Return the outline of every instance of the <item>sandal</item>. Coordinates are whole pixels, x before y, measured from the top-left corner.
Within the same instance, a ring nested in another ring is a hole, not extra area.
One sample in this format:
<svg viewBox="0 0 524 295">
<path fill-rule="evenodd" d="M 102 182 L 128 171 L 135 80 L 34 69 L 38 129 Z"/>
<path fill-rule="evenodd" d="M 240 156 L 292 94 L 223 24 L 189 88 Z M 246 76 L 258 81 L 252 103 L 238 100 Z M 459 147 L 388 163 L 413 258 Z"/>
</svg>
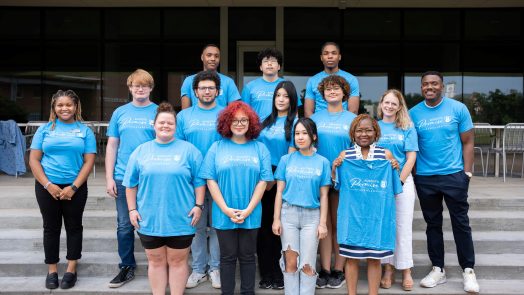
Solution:
<svg viewBox="0 0 524 295">
<path fill-rule="evenodd" d="M 412 291 L 414 283 L 411 274 L 411 269 L 407 269 L 402 272 L 403 279 L 402 280 L 402 289 L 405 291 Z"/>
<path fill-rule="evenodd" d="M 387 264 L 386 263 L 385 268 L 382 278 L 380 282 L 380 288 L 387 289 L 391 288 L 392 285 L 395 281 L 394 269 L 391 265 Z"/>
</svg>

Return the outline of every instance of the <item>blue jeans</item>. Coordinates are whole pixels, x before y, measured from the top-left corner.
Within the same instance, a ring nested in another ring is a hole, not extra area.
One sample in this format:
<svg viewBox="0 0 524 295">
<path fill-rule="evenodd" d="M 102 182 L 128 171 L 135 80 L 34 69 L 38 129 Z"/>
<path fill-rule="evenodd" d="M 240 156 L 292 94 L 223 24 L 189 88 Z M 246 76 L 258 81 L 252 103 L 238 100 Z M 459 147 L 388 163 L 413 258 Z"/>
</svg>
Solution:
<svg viewBox="0 0 524 295">
<path fill-rule="evenodd" d="M 196 231 L 195 236 L 191 245 L 192 259 L 192 267 L 193 271 L 204 275 L 209 264 L 209 271 L 218 270 L 220 266 L 220 250 L 216 230 L 211 227 L 211 207 L 212 203 L 209 191 L 206 189 L 204 204 L 204 209 L 200 219 L 196 226 Z M 207 239 L 209 235 L 209 245 Z M 209 255 L 207 254 L 209 249 Z"/>
<path fill-rule="evenodd" d="M 281 216 L 282 232 L 281 237 L 283 254 L 280 263 L 284 278 L 285 290 L 286 295 L 298 294 L 303 295 L 311 295 L 315 293 L 317 274 L 312 276 L 305 274 L 302 270 L 307 264 L 314 270 L 316 265 L 317 251 L 319 241 L 317 232 L 320 219 L 320 208 L 310 209 L 292 205 L 286 202 L 282 203 Z M 297 271 L 294 273 L 285 272 L 285 260 L 284 251 L 289 249 L 298 253 L 298 260 Z"/>
<path fill-rule="evenodd" d="M 130 221 L 128 207 L 126 197 L 125 188 L 122 184 L 122 180 L 115 180 L 117 188 L 116 208 L 117 210 L 117 231 L 118 251 L 121 261 L 119 265 L 120 268 L 127 266 L 136 267 L 136 263 L 134 255 L 134 240 L 135 242 L 134 228 Z"/>
</svg>

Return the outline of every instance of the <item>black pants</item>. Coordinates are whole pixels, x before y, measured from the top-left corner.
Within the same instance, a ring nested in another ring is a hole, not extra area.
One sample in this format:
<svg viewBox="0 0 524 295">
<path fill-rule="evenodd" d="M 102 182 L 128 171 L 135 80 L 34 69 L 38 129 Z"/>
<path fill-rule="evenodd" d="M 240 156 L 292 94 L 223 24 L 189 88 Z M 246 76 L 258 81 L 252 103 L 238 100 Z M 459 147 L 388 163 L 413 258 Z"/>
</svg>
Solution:
<svg viewBox="0 0 524 295">
<path fill-rule="evenodd" d="M 415 183 L 417 192 L 424 218 L 427 224 L 426 230 L 428 253 L 433 266 L 444 267 L 444 244 L 442 227 L 443 221 L 443 207 L 442 200 L 445 201 L 450 215 L 453 233 L 456 246 L 459 263 L 462 268 L 473 268 L 475 263 L 475 257 L 471 231 L 468 214 L 469 206 L 467 199 L 468 195 L 469 177 L 462 171 L 456 173 L 447 175 L 415 176 Z"/>
<path fill-rule="evenodd" d="M 262 213 L 261 228 L 259 229 L 257 241 L 257 253 L 261 279 L 271 279 L 269 280 L 283 279 L 283 275 L 279 265 L 279 260 L 281 256 L 281 251 L 282 247 L 280 237 L 273 234 L 272 229 L 274 207 L 277 185 L 275 184 L 271 190 L 265 192 L 261 201 L 262 205 Z"/>
<path fill-rule="evenodd" d="M 55 200 L 49 193 L 40 183 L 36 182 L 35 187 L 36 198 L 43 218 L 43 240 L 46 264 L 55 264 L 59 262 L 60 237 L 63 217 L 67 238 L 67 252 L 66 259 L 71 260 L 76 260 L 81 258 L 83 232 L 82 219 L 88 193 L 87 182 L 80 186 L 77 191 L 70 200 Z M 58 185 L 62 189 L 70 184 Z"/>
<path fill-rule="evenodd" d="M 254 291 L 256 270 L 256 263 L 255 259 L 257 235 L 258 229 L 244 229 L 222 230 L 216 229 L 220 250 L 220 273 L 222 294 L 227 295 L 234 294 L 236 265 L 238 260 L 240 264 L 241 294 L 245 294 L 254 295 Z"/>
</svg>

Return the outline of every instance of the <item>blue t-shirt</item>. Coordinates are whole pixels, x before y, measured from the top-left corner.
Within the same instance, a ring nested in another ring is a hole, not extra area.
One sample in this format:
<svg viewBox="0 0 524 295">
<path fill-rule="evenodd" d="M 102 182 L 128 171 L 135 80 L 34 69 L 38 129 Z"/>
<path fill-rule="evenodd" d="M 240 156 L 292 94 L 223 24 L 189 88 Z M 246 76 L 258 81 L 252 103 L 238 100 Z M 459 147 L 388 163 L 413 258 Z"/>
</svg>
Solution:
<svg viewBox="0 0 524 295">
<path fill-rule="evenodd" d="M 414 123 L 418 137 L 419 152 L 417 156 L 416 171 L 417 175 L 446 175 L 455 173 L 464 170 L 464 165 L 462 151 L 462 145 L 460 134 L 474 128 L 470 114 L 467 108 L 464 104 L 453 99 L 444 97 L 439 105 L 433 108 L 426 106 L 424 101 L 418 104 L 411 109 L 409 113 Z"/>
<path fill-rule="evenodd" d="M 189 142 L 196 146 L 204 157 L 212 143 L 220 139 L 221 137 L 216 128 L 217 128 L 216 124 L 218 115 L 224 108 L 218 105 L 211 109 L 203 109 L 196 105 L 179 112 L 177 116 L 176 137 Z"/>
<path fill-rule="evenodd" d="M 359 97 L 360 94 L 359 85 L 357 78 L 351 74 L 343 70 L 339 70 L 338 72 L 332 74 L 328 74 L 324 71 L 322 71 L 307 80 L 306 89 L 305 99 L 310 99 L 315 100 L 315 112 L 327 109 L 327 103 L 321 94 L 318 90 L 318 86 L 323 79 L 331 75 L 338 75 L 344 78 L 348 83 L 350 87 L 350 97 L 353 96 Z M 343 108 L 347 111 L 347 101 L 343 103 Z"/>
<path fill-rule="evenodd" d="M 138 231 L 142 234 L 154 236 L 171 236 L 190 235 L 195 233 L 196 228 L 190 225 L 192 217 L 188 215 L 195 204 L 196 199 L 194 189 L 201 186 L 205 185 L 205 181 L 197 176 L 198 170 L 202 161 L 202 154 L 191 144 L 181 140 L 175 140 L 165 145 L 152 140 L 137 147 L 129 159 L 123 182 L 124 186 L 129 188 L 138 186 L 137 197 L 137 209 L 142 219 L 139 223 L 140 227 Z"/>
<path fill-rule="evenodd" d="M 106 135 L 109 137 L 114 137 L 119 139 L 119 143 L 114 173 L 114 178 L 118 181 L 123 179 L 129 157 L 136 147 L 143 143 L 155 139 L 154 123 L 154 119 L 156 115 L 157 105 L 153 103 L 147 106 L 141 107 L 133 105 L 131 102 L 119 107 L 113 112 Z"/>
<path fill-rule="evenodd" d="M 234 101 L 239 100 L 241 97 L 237 88 L 234 82 L 231 78 L 227 76 L 217 72 L 220 79 L 220 87 L 219 94 L 216 98 L 217 104 L 223 107 Z M 194 77 L 197 75 L 195 74 L 185 78 L 181 88 L 181 97 L 186 96 L 190 98 L 192 107 L 198 105 L 198 99 L 195 94 L 193 89 L 193 85 Z"/>
<path fill-rule="evenodd" d="M 394 250 L 396 233 L 395 200 L 394 196 L 402 192 L 402 187 L 398 173 L 392 167 L 388 160 L 346 160 L 337 169 L 337 180 L 340 193 L 337 215 L 337 240 L 339 244 L 362 247 L 378 250 Z"/>
<path fill-rule="evenodd" d="M 406 152 L 418 151 L 418 143 L 417 134 L 415 128 L 412 126 L 405 130 L 400 128 L 396 128 L 395 123 L 387 123 L 381 120 L 378 123 L 380 128 L 381 134 L 378 144 L 379 145 L 391 151 L 396 160 L 398 161 L 400 166 L 400 170 L 402 170 L 407 160 L 406 156 Z"/>
<path fill-rule="evenodd" d="M 331 113 L 326 110 L 315 112 L 310 118 L 316 123 L 318 136 L 318 143 L 317 152 L 328 159 L 331 164 L 340 153 L 340 152 L 350 147 L 351 143 L 349 133 L 350 126 L 356 115 L 346 110 L 339 112 Z"/>
<path fill-rule="evenodd" d="M 320 187 L 331 185 L 331 170 L 329 161 L 316 153 L 310 156 L 303 155 L 298 151 L 282 156 L 275 173 L 275 179 L 283 181 L 286 183 L 282 198 L 285 201 L 293 205 L 308 208 L 320 208 Z"/>
<path fill-rule="evenodd" d="M 278 117 L 274 124 L 266 127 L 261 132 L 257 140 L 263 143 L 268 149 L 271 155 L 271 166 L 277 166 L 282 156 L 288 153 L 289 147 L 295 147 L 292 141 L 293 137 L 293 129 L 297 119 L 294 120 L 292 129 L 290 133 L 290 139 L 288 142 L 285 137 L 285 124 L 287 117 Z"/>
<path fill-rule="evenodd" d="M 272 181 L 273 179 L 269 152 L 263 143 L 253 140 L 251 140 L 244 144 L 238 144 L 228 139 L 222 139 L 212 144 L 200 168 L 199 177 L 214 180 L 217 182 L 225 202 L 228 207 L 236 209 L 246 209 L 253 195 L 256 185 L 261 181 Z M 224 214 L 214 201 L 212 211 L 212 227 L 223 230 L 240 228 L 249 229 L 259 228 L 261 223 L 261 206 L 260 202 L 242 224 L 233 223 L 228 216 Z"/>
<path fill-rule="evenodd" d="M 259 115 L 261 122 L 271 114 L 273 101 L 273 97 L 275 89 L 278 84 L 285 79 L 279 78 L 273 82 L 268 82 L 261 77 L 252 81 L 245 85 L 242 91 L 242 100 L 253 108 L 255 112 Z M 301 107 L 302 103 L 299 98 L 296 105 Z"/>
<path fill-rule="evenodd" d="M 54 130 L 51 130 L 52 122 L 46 124 L 39 127 L 34 136 L 31 145 L 31 149 L 37 150 L 41 150 L 43 154 L 41 162 L 44 172 L 50 182 L 57 184 L 70 184 L 74 182 L 84 163 L 83 154 L 96 153 L 96 140 L 93 131 L 80 122 L 76 121 L 73 123 L 64 123 L 57 119 Z"/>
</svg>

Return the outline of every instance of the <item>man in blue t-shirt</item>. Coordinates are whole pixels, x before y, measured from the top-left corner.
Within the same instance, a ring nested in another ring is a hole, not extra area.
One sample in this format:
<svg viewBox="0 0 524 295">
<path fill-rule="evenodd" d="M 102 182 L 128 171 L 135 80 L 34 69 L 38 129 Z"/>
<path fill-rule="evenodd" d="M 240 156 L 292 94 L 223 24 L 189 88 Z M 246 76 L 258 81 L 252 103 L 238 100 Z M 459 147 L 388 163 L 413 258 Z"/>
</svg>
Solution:
<svg viewBox="0 0 524 295">
<path fill-rule="evenodd" d="M 197 104 L 189 108 L 182 110 L 177 116 L 176 137 L 191 143 L 198 148 L 204 157 L 211 145 L 221 137 L 216 128 L 216 123 L 218 115 L 224 108 L 217 105 L 216 100 L 221 87 L 221 79 L 215 71 L 208 70 L 197 73 L 194 77 L 192 87 L 194 93 L 198 100 Z M 211 218 L 211 203 L 212 199 L 208 189 L 206 189 L 204 204 L 201 217 L 196 227 L 196 233 L 191 246 L 192 258 L 192 272 L 187 281 L 186 288 L 193 288 L 197 286 L 202 282 L 209 280 L 214 288 L 221 288 L 220 273 L 220 252 L 216 230 L 210 226 Z M 209 236 L 209 245 L 206 241 Z"/>
<path fill-rule="evenodd" d="M 327 103 L 318 89 L 318 84 L 326 77 L 330 75 L 338 75 L 343 77 L 348 83 L 350 87 L 350 96 L 347 102 L 343 103 L 344 108 L 355 114 L 358 114 L 360 95 L 359 84 L 357 78 L 351 74 L 339 68 L 339 63 L 342 57 L 340 52 L 340 48 L 338 44 L 334 42 L 325 42 L 321 48 L 321 52 L 320 59 L 324 66 L 324 70 L 310 78 L 307 82 L 304 103 L 304 113 L 305 117 L 309 117 L 314 113 L 327 108 Z"/>
<path fill-rule="evenodd" d="M 410 114 L 418 135 L 419 152 L 417 157 L 415 183 L 423 215 L 427 225 L 426 231 L 428 247 L 428 253 L 433 266 L 432 271 L 419 283 L 423 287 L 431 288 L 446 282 L 444 267 L 444 243 L 442 229 L 443 215 L 443 200 L 445 201 L 450 215 L 459 263 L 463 270 L 464 288 L 466 292 L 479 293 L 479 287 L 474 273 L 475 255 L 468 215 L 469 204 L 467 200 L 469 183 L 472 176 L 474 133 L 472 119 L 466 106 L 462 103 L 450 98 L 444 97 L 442 93 L 444 86 L 442 74 L 435 71 L 428 71 L 422 75 L 421 84 L 421 92 L 425 99 L 410 110 Z"/>
<path fill-rule="evenodd" d="M 221 88 L 216 99 L 217 104 L 224 107 L 233 101 L 239 100 L 241 97 L 237 88 L 233 80 L 227 76 L 217 72 L 218 67 L 220 62 L 220 49 L 215 44 L 209 44 L 204 47 L 201 57 L 204 72 L 205 70 L 216 71 L 220 79 Z M 193 82 L 195 75 L 192 75 L 185 78 L 181 88 L 181 105 L 182 109 L 197 105 L 198 99 L 193 89 Z"/>
<path fill-rule="evenodd" d="M 122 183 L 127 164 L 131 154 L 140 144 L 155 139 L 155 133 L 153 127 L 153 122 L 156 115 L 157 105 L 149 99 L 154 86 L 153 77 L 146 71 L 138 69 L 128 77 L 127 84 L 133 100 L 115 110 L 112 115 L 107 132 L 108 139 L 105 159 L 106 181 L 106 193 L 116 199 L 117 219 L 117 231 L 118 251 L 121 261 L 119 265 L 120 273 L 109 283 L 109 287 L 114 288 L 119 287 L 133 279 L 136 266 L 134 254 L 134 228 L 130 221 L 125 189 Z"/>
</svg>

